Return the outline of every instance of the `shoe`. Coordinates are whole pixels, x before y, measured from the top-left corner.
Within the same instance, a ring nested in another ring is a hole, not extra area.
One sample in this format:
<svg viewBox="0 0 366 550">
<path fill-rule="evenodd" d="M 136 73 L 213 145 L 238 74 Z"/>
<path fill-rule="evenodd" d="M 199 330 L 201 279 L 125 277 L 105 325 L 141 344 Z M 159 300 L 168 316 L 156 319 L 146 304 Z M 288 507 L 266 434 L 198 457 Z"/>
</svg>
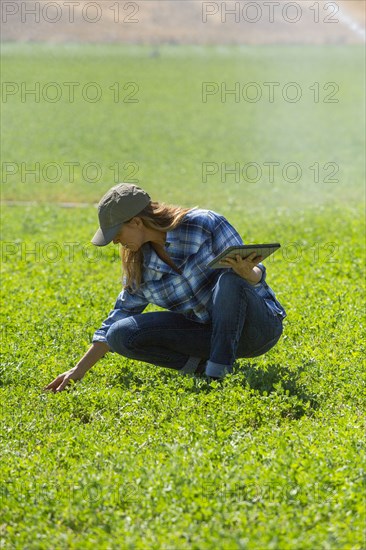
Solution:
<svg viewBox="0 0 366 550">
<path fill-rule="evenodd" d="M 201 375 L 205 373 L 206 363 L 207 365 L 207 360 L 205 359 L 201 359 L 201 360 L 199 363 L 197 368 L 196 369 L 194 374 L 199 375 Z"/>
</svg>

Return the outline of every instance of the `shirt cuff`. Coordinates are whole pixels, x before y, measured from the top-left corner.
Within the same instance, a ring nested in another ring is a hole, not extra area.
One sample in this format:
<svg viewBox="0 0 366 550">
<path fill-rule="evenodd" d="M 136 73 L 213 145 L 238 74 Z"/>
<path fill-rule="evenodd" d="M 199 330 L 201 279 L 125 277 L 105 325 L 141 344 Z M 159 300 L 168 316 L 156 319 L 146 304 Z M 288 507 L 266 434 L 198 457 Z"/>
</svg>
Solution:
<svg viewBox="0 0 366 550">
<path fill-rule="evenodd" d="M 101 333 L 97 331 L 94 335 L 91 343 L 100 342 L 108 344 L 106 337 L 104 332 Z M 113 353 L 115 352 L 110 348 L 110 352 Z"/>
</svg>

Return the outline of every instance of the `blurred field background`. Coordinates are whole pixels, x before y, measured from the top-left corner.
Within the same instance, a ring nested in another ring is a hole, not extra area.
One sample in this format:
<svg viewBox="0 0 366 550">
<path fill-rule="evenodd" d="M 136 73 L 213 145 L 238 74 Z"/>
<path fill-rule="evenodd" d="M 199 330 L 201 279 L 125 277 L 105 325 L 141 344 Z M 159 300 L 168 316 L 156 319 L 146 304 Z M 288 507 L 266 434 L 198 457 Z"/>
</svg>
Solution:
<svg viewBox="0 0 366 550">
<path fill-rule="evenodd" d="M 269 204 L 262 203 L 265 196 L 272 209 L 318 205 L 325 201 L 358 201 L 363 191 L 363 73 L 360 69 L 364 54 L 362 46 L 294 47 L 245 46 L 221 47 L 160 46 L 157 50 L 147 46 L 95 45 L 75 46 L 9 44 L 3 47 L 4 74 L 7 82 L 27 82 L 27 90 L 35 90 L 39 82 L 39 96 L 18 92 L 8 96 L 4 105 L 3 156 L 3 199 L 49 202 L 96 202 L 111 185 L 125 180 L 136 181 L 157 197 L 187 205 L 193 200 L 203 207 L 216 207 L 242 210 L 243 206 L 262 210 L 267 216 Z M 69 101 L 69 90 L 63 82 L 78 82 L 73 103 Z M 101 100 L 89 102 L 82 97 L 85 89 L 92 100 L 98 91 Z M 62 93 L 57 103 L 43 100 L 42 91 L 52 98 Z M 277 83 L 270 103 L 268 82 Z M 295 104 L 283 98 L 287 88 L 289 98 L 300 97 Z M 294 162 L 299 168 L 289 168 L 287 176 L 284 167 Z M 237 96 L 224 91 L 233 89 L 237 85 Z M 269 163 L 276 163 L 271 178 Z M 45 85 L 60 81 L 59 88 Z M 243 88 L 248 83 L 255 83 L 255 87 Z M 250 163 L 258 166 L 243 170 Z M 248 100 L 258 97 L 256 104 Z"/>
<path fill-rule="evenodd" d="M 1 538 L 3 548 L 99 548 L 292 549 L 364 549 L 363 451 L 364 367 L 364 162 L 364 2 L 339 2 L 339 23 L 325 25 L 325 2 L 318 2 L 320 24 L 313 24 L 312 2 L 302 1 L 303 17 L 296 26 L 280 18 L 274 23 L 221 22 L 220 13 L 202 25 L 202 2 L 139 2 L 138 24 L 113 25 L 111 2 L 100 3 L 104 15 L 96 25 L 80 20 L 48 24 L 10 15 L 2 27 L 2 317 L 3 352 L 1 381 L 3 425 Z M 59 373 L 74 365 L 86 350 L 94 332 L 113 305 L 122 283 L 117 248 L 95 249 L 89 242 L 97 226 L 96 202 L 113 183 L 134 180 L 158 200 L 216 210 L 224 214 L 248 243 L 280 241 L 283 249 L 267 264 L 268 280 L 288 314 L 282 340 L 268 355 L 239 363 L 221 386 L 113 356 L 103 359 L 80 384 L 57 396 L 44 394 L 40 389 Z M 256 103 L 221 94 L 222 86 L 242 88 L 251 81 L 263 94 Z M 302 94 L 298 102 L 283 99 L 283 91 L 288 83 L 296 83 Z M 102 93 L 98 101 L 85 100 L 80 90 L 95 82 Z M 41 94 L 57 90 L 48 83 L 57 83 L 63 94 L 57 102 L 46 101 Z M 68 99 L 66 82 L 77 83 L 74 103 Z M 205 81 L 219 91 L 202 100 Z M 301 177 L 295 182 L 294 169 L 282 172 L 290 162 L 301 168 Z M 268 100 L 268 81 L 277 83 L 273 102 Z M 22 85 L 28 90 L 40 88 L 40 97 L 22 94 Z M 263 172 L 255 182 L 254 162 Z M 239 165 L 239 175 L 224 171 Z M 270 179 L 268 163 L 277 163 Z"/>
</svg>

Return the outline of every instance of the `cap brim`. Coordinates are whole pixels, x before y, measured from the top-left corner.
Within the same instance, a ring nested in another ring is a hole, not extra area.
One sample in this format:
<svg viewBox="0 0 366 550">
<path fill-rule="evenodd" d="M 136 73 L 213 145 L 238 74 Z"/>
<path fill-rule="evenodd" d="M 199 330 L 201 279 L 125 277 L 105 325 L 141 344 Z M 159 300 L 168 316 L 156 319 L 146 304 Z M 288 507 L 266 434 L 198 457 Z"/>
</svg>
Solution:
<svg viewBox="0 0 366 550">
<path fill-rule="evenodd" d="M 105 246 L 109 244 L 117 234 L 118 234 L 119 230 L 123 224 L 122 223 L 118 225 L 108 229 L 105 229 L 99 228 L 95 234 L 91 241 L 94 245 L 99 246 Z"/>
</svg>

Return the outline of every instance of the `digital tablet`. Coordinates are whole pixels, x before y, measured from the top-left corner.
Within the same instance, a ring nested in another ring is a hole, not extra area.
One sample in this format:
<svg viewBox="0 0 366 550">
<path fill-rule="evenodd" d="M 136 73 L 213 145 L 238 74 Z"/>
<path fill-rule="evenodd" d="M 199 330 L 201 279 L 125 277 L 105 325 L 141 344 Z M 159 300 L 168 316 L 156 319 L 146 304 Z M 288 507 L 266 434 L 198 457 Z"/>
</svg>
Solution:
<svg viewBox="0 0 366 550">
<path fill-rule="evenodd" d="M 212 260 L 211 262 L 207 264 L 207 267 L 212 268 L 219 268 L 230 267 L 224 265 L 220 263 L 221 260 L 227 257 L 235 258 L 238 253 L 243 259 L 247 257 L 255 251 L 257 256 L 263 256 L 261 261 L 269 256 L 279 249 L 281 245 L 278 243 L 271 243 L 269 244 L 260 244 L 232 246 L 226 249 Z"/>
</svg>

